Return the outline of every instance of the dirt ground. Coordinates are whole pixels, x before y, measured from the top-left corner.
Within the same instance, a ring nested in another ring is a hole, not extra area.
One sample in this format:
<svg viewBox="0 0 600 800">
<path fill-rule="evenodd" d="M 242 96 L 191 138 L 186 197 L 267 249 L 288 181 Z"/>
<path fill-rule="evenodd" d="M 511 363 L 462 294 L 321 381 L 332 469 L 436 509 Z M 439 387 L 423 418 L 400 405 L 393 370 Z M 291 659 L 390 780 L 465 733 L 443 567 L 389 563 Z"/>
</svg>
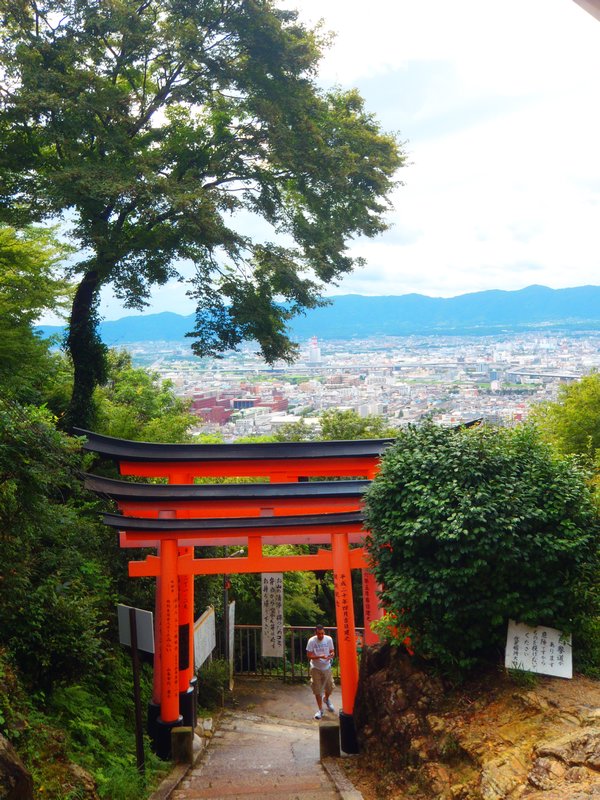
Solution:
<svg viewBox="0 0 600 800">
<path fill-rule="evenodd" d="M 488 677 L 480 683 L 462 687 L 448 696 L 436 719 L 449 721 L 461 744 L 483 754 L 482 761 L 489 759 L 499 763 L 513 759 L 516 746 L 531 761 L 534 748 L 539 742 L 600 723 L 600 682 L 578 675 L 571 680 L 532 675 L 526 682 L 518 682 L 502 672 L 495 679 Z M 422 775 L 429 765 L 422 765 L 421 769 L 394 771 L 384 750 L 377 753 L 365 753 L 339 760 L 349 779 L 367 800 L 430 800 L 444 796 L 425 787 Z M 553 792 L 539 792 L 528 782 L 526 771 L 509 785 L 505 794 L 498 790 L 498 797 L 532 799 L 554 796 Z M 466 779 L 478 783 L 477 767 L 466 767 L 463 762 L 453 764 L 451 757 L 445 767 L 454 786 Z M 573 797 L 591 797 L 593 794 L 579 794 L 557 789 L 557 796 L 564 800 Z M 482 797 L 478 793 L 461 795 L 453 786 L 447 796 Z"/>
</svg>

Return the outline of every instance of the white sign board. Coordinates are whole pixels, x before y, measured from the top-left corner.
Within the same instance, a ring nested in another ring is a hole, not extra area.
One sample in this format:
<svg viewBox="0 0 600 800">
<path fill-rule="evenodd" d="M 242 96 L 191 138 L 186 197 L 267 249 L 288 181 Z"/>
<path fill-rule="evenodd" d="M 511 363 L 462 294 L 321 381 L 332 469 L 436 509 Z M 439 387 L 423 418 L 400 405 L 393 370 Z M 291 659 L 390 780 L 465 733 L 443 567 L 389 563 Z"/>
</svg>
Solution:
<svg viewBox="0 0 600 800">
<path fill-rule="evenodd" d="M 150 653 L 154 653 L 154 633 L 153 616 L 152 612 L 139 609 L 135 609 L 136 630 L 138 650 Z M 130 613 L 130 607 L 118 603 L 117 608 L 118 618 L 119 640 L 122 645 L 131 646 Z"/>
<path fill-rule="evenodd" d="M 196 672 L 200 667 L 207 660 L 216 646 L 216 638 L 215 615 L 214 608 L 210 605 L 201 616 L 194 624 L 194 660 Z"/>
<path fill-rule="evenodd" d="M 505 667 L 565 678 L 572 678 L 572 648 L 570 635 L 565 637 L 558 629 L 540 626 L 531 627 L 509 619 L 505 657 Z"/>
<path fill-rule="evenodd" d="M 284 657 L 283 605 L 283 573 L 262 573 L 262 657 Z"/>
</svg>

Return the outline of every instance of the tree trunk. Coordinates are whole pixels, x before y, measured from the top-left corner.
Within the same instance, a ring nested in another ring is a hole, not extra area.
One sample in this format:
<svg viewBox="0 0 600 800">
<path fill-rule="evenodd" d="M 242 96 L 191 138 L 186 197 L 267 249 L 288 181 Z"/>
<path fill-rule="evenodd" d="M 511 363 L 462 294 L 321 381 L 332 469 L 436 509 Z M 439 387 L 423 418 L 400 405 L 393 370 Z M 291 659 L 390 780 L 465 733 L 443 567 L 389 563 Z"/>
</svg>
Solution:
<svg viewBox="0 0 600 800">
<path fill-rule="evenodd" d="M 99 284 L 99 274 L 96 268 L 85 273 L 77 289 L 74 297 L 67 339 L 67 347 L 73 363 L 74 379 L 71 401 L 63 422 L 63 427 L 69 431 L 76 427 L 87 429 L 93 428 L 95 412 L 93 401 L 94 388 L 106 378 L 106 350 L 97 333 L 98 318 L 96 312 Z"/>
</svg>

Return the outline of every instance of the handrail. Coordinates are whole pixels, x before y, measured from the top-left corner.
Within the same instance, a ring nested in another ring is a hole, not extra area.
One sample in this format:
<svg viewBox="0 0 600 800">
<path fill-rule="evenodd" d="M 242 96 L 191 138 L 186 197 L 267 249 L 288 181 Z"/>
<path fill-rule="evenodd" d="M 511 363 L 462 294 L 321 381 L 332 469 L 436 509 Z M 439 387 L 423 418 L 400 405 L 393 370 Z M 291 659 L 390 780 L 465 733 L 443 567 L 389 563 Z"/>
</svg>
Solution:
<svg viewBox="0 0 600 800">
<path fill-rule="evenodd" d="M 307 680 L 309 676 L 309 664 L 305 650 L 308 639 L 314 632 L 314 626 L 297 626 L 283 625 L 285 646 L 283 658 L 263 657 L 260 653 L 260 635 L 262 626 L 258 624 L 235 624 L 234 671 L 237 675 L 249 675 L 259 677 L 277 677 L 283 680 Z M 325 626 L 325 632 L 332 636 L 337 653 L 337 626 Z M 222 631 L 217 628 L 217 651 L 222 657 Z M 336 657 L 333 666 L 334 677 L 339 678 L 339 661 Z M 361 641 L 364 640 L 364 627 L 358 625 L 355 630 Z"/>
</svg>

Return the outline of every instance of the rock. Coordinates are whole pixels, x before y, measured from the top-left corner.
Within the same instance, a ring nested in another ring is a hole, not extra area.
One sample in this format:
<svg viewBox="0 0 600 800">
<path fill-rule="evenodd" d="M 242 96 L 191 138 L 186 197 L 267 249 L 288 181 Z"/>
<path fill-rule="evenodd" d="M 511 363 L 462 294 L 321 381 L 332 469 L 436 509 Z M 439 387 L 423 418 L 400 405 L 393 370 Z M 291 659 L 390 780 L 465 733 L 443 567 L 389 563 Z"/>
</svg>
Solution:
<svg viewBox="0 0 600 800">
<path fill-rule="evenodd" d="M 539 745 L 534 750 L 539 757 L 549 757 L 558 759 L 571 766 L 585 765 L 600 771 L 600 729 L 593 728 L 587 728 L 583 731 L 578 730 L 553 741 Z"/>
<path fill-rule="evenodd" d="M 431 758 L 430 743 L 426 737 L 413 737 L 410 742 L 409 753 L 411 763 L 416 765 L 420 762 L 425 763 Z"/>
<path fill-rule="evenodd" d="M 5 737 L 0 734 L 0 799 L 5 800 L 33 800 L 33 786 L 32 777 L 26 769 L 11 743 Z"/>
<path fill-rule="evenodd" d="M 427 783 L 434 797 L 439 798 L 450 798 L 450 776 L 448 770 L 441 764 L 433 762 L 429 762 L 422 767 L 421 774 L 423 778 Z"/>
<path fill-rule="evenodd" d="M 550 708 L 549 702 L 545 699 L 533 691 L 530 691 L 522 693 L 515 693 L 514 698 L 526 709 L 537 712 L 547 712 Z"/>
<path fill-rule="evenodd" d="M 470 784 L 455 784 L 450 787 L 449 794 L 451 800 L 481 800 L 481 794 L 477 786 L 475 786 L 469 783 Z"/>
<path fill-rule="evenodd" d="M 393 694 L 393 702 L 394 710 L 398 712 L 405 710 L 408 705 L 408 701 L 402 689 L 398 688 Z"/>
<path fill-rule="evenodd" d="M 571 767 L 565 771 L 564 780 L 571 783 L 580 783 L 585 782 L 588 778 L 588 773 L 585 767 Z"/>
<path fill-rule="evenodd" d="M 429 726 L 432 732 L 437 733 L 441 733 L 446 731 L 446 721 L 442 718 L 433 714 L 429 714 L 426 718 Z"/>
<path fill-rule="evenodd" d="M 481 795 L 484 800 L 505 800 L 513 790 L 522 785 L 527 771 L 525 763 L 521 759 L 521 753 L 507 752 L 503 756 L 488 761 L 483 768 L 481 776 Z"/>
<path fill-rule="evenodd" d="M 554 759 L 548 758 L 537 758 L 534 763 L 532 768 L 527 777 L 529 783 L 537 788 L 544 790 L 552 788 L 558 779 L 562 778 L 566 771 L 566 767 L 560 762 Z"/>
<path fill-rule="evenodd" d="M 77 792 L 76 796 L 86 800 L 100 800 L 97 790 L 97 785 L 92 775 L 79 765 L 72 763 L 68 763 L 68 772 L 73 776 L 72 787 Z"/>
<path fill-rule="evenodd" d="M 600 683 L 579 677 L 570 684 L 540 677 L 534 689 L 516 690 L 513 684 L 492 673 L 465 689 L 447 686 L 428 670 L 427 663 L 386 645 L 379 645 L 364 651 L 354 712 L 356 728 L 367 771 L 378 758 L 402 786 L 401 794 L 381 794 L 388 799 L 423 792 L 432 800 L 600 800 Z"/>
</svg>

